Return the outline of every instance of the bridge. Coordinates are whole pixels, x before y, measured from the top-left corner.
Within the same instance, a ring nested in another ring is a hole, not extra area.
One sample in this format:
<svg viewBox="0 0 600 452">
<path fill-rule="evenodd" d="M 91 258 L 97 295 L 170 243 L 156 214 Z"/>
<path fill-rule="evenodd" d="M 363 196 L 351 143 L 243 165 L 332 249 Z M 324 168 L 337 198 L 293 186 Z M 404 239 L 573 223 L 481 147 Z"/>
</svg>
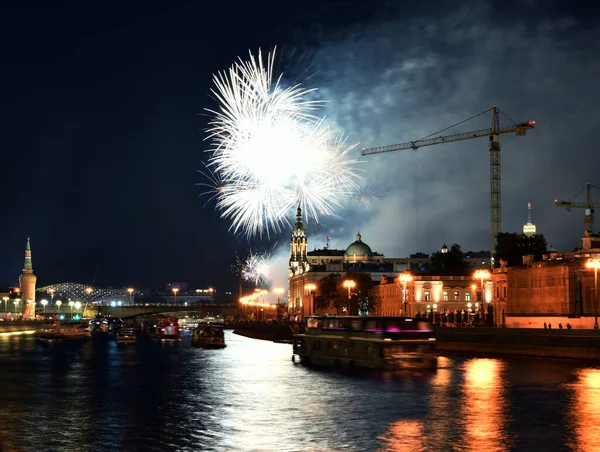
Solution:
<svg viewBox="0 0 600 452">
<path fill-rule="evenodd" d="M 197 303 L 185 305 L 174 305 L 170 303 L 148 303 L 141 304 L 114 306 L 103 305 L 101 306 L 88 306 L 83 309 L 83 313 L 79 312 L 73 312 L 73 315 L 78 314 L 83 314 L 83 317 L 92 317 L 96 315 L 104 315 L 121 318 L 129 318 L 146 315 L 186 312 L 213 314 L 220 314 L 223 316 L 236 316 L 242 312 L 236 304 L 211 304 Z M 58 311 L 55 306 L 47 306 L 45 313 L 46 316 L 54 316 L 61 313 L 70 316 L 71 312 L 69 307 Z M 43 310 L 38 308 L 36 314 L 44 314 Z"/>
</svg>

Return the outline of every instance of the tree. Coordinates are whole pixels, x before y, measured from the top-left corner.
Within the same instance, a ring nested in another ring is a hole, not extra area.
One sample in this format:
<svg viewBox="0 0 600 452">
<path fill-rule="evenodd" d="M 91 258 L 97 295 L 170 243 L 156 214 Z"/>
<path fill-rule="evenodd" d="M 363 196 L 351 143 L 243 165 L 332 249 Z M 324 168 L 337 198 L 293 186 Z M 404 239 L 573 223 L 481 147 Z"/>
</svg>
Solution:
<svg viewBox="0 0 600 452">
<path fill-rule="evenodd" d="M 547 253 L 547 242 L 542 234 L 537 234 L 532 236 L 528 236 L 524 234 L 510 233 L 499 233 L 497 239 L 496 252 L 494 256 L 495 260 L 495 265 L 499 265 L 500 260 L 506 261 L 509 267 L 519 266 L 522 265 L 522 258 L 526 255 L 533 255 L 536 260 L 541 260 L 543 254 Z"/>
<path fill-rule="evenodd" d="M 353 280 L 356 285 L 351 291 L 352 292 L 349 315 L 357 315 L 359 310 L 361 313 L 372 312 L 375 308 L 375 299 L 369 296 L 374 283 L 369 273 L 361 273 L 349 272 L 344 275 L 343 280 Z M 344 288 L 346 297 L 348 297 L 347 288 Z"/>
<path fill-rule="evenodd" d="M 440 251 L 433 253 L 430 260 L 430 268 L 429 273 L 437 275 L 453 275 L 457 276 L 466 275 L 469 271 L 468 263 L 465 260 L 464 254 L 458 244 L 453 244 L 450 248 L 447 253 L 443 253 Z"/>
<path fill-rule="evenodd" d="M 326 308 L 330 306 L 334 306 L 338 315 L 348 306 L 348 288 L 343 285 L 345 280 L 351 280 L 355 282 L 355 287 L 350 289 L 350 303 L 348 315 L 356 315 L 358 311 L 365 312 L 374 310 L 375 306 L 375 302 L 374 298 L 369 296 L 374 283 L 369 273 L 362 273 L 348 272 L 343 276 L 338 273 L 329 274 L 319 281 L 319 287 L 320 297 L 316 298 L 316 308 Z"/>
<path fill-rule="evenodd" d="M 340 286 L 341 288 L 341 275 L 338 273 L 332 273 L 320 279 L 319 284 L 319 291 L 321 296 L 317 298 L 317 308 L 326 308 L 333 305 L 339 315 L 342 306 Z"/>
</svg>

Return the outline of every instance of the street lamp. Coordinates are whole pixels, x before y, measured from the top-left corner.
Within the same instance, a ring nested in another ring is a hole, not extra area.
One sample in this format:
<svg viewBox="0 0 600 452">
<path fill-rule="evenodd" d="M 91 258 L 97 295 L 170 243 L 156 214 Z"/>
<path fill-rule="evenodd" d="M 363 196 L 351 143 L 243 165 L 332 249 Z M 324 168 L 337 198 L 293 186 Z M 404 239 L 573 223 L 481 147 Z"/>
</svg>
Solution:
<svg viewBox="0 0 600 452">
<path fill-rule="evenodd" d="M 315 314 L 315 309 L 314 296 L 313 292 L 315 291 L 317 287 L 316 284 L 312 283 L 307 283 L 309 284 L 305 284 L 304 289 L 308 291 L 311 298 L 310 299 L 312 310 L 312 314 Z"/>
<path fill-rule="evenodd" d="M 4 302 L 4 312 L 8 311 L 7 310 L 7 303 L 9 299 L 10 298 L 6 296 L 2 298 Z"/>
<path fill-rule="evenodd" d="M 481 313 L 483 318 L 483 310 L 484 302 L 486 302 L 486 299 L 484 289 L 484 285 L 483 283 L 484 279 L 489 279 L 491 275 L 489 271 L 487 270 L 476 270 L 474 277 L 480 279 L 481 283 L 482 296 L 481 303 Z"/>
<path fill-rule="evenodd" d="M 350 309 L 351 293 L 351 289 L 355 287 L 357 283 L 353 280 L 344 280 L 343 285 L 345 287 L 348 289 L 348 300 L 347 311 L 347 315 L 350 315 Z"/>
<path fill-rule="evenodd" d="M 407 272 L 404 272 L 398 276 L 398 282 L 402 285 L 403 289 L 403 302 L 404 306 L 403 311 L 404 316 L 408 315 L 407 314 L 406 307 L 406 287 L 409 282 L 413 280 L 413 278 L 411 274 Z"/>
<path fill-rule="evenodd" d="M 600 268 L 600 258 L 589 258 L 586 264 L 586 268 L 594 268 L 594 294 L 595 316 L 594 329 L 599 329 L 598 322 L 598 268 Z"/>
<path fill-rule="evenodd" d="M 277 293 L 277 318 L 278 322 L 280 320 L 279 315 L 280 317 L 280 298 L 283 293 L 284 293 L 284 289 L 280 287 L 278 287 L 273 290 L 276 295 Z"/>
<path fill-rule="evenodd" d="M 57 300 L 55 304 L 56 304 L 59 316 L 60 318 L 60 306 L 62 305 L 62 301 L 61 300 Z"/>
<path fill-rule="evenodd" d="M 13 303 L 14 303 L 15 307 L 15 315 L 19 314 L 18 313 L 17 311 L 18 305 L 21 300 L 22 299 L 19 298 L 15 299 Z"/>
<path fill-rule="evenodd" d="M 129 292 L 130 306 L 132 303 L 132 294 L 134 290 L 133 288 L 128 288 L 127 291 Z"/>
<path fill-rule="evenodd" d="M 45 315 L 46 305 L 48 304 L 48 300 L 43 299 L 42 301 L 41 299 L 41 303 L 43 307 L 43 313 L 45 317 Z"/>
<path fill-rule="evenodd" d="M 179 290 L 179 288 L 175 287 L 173 288 L 172 289 L 172 290 L 174 294 L 174 304 L 176 307 L 176 299 L 177 293 Z"/>
<path fill-rule="evenodd" d="M 73 319 L 73 308 L 75 304 L 73 301 L 69 301 L 68 303 L 71 309 L 71 319 Z"/>
</svg>

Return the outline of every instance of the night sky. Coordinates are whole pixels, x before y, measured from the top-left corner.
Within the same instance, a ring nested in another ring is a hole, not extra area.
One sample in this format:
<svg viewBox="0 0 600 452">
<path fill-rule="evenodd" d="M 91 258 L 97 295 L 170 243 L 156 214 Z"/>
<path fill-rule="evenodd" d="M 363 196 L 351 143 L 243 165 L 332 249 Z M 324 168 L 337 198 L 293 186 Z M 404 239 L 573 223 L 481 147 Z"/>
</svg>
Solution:
<svg viewBox="0 0 600 452">
<path fill-rule="evenodd" d="M 362 148 L 420 138 L 496 105 L 517 121 L 535 119 L 539 125 L 524 138 L 503 138 L 503 230 L 518 232 L 527 218 L 526 202 L 534 204 L 534 221 L 550 243 L 567 251 L 577 245 L 583 226 L 583 212 L 574 211 L 568 214 L 553 206 L 554 197 L 570 198 L 589 181 L 600 187 L 600 159 L 596 141 L 600 37 L 596 9 L 576 9 L 574 2 L 530 1 L 514 2 L 463 2 L 460 8 L 436 2 L 175 2 L 158 8 L 145 2 L 119 9 L 94 8 L 83 3 L 54 8 L 0 10 L 2 100 L 0 146 L 2 150 L 2 200 L 0 283 L 17 284 L 26 238 L 31 235 L 34 271 L 40 285 L 68 281 L 118 286 L 162 287 L 166 281 L 187 281 L 196 286 L 213 286 L 223 290 L 236 288 L 231 268 L 238 250 L 273 246 L 276 240 L 287 247 L 288 235 L 253 244 L 235 237 L 224 220 L 199 198 L 202 162 L 206 160 L 206 108 L 215 108 L 209 93 L 213 73 L 228 68 L 239 56 L 278 46 L 284 56 L 306 55 L 311 75 L 329 102 L 326 115 Z M 360 227 L 364 240 L 386 255 L 400 257 L 416 251 L 432 252 L 444 242 L 461 244 L 464 249 L 489 249 L 489 196 L 487 140 L 480 138 L 448 149 L 434 148 L 416 154 L 371 156 L 365 164 L 366 184 L 385 181 L 374 208 L 366 213 L 348 209 L 340 218 L 315 230 L 314 246 L 322 246 L 326 235 L 334 234 L 333 246 L 346 247 Z M 469 127 L 465 130 L 490 126 L 488 118 Z M 293 63 L 281 63 L 295 77 Z"/>
</svg>

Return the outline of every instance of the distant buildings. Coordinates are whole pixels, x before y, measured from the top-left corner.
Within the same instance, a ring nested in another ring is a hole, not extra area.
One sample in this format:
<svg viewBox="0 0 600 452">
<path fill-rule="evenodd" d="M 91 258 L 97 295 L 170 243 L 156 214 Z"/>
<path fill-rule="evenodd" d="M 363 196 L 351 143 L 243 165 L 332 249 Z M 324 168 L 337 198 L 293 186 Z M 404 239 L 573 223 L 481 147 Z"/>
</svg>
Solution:
<svg viewBox="0 0 600 452">
<path fill-rule="evenodd" d="M 472 277 L 446 277 L 419 275 L 418 273 L 428 271 L 430 256 L 422 253 L 414 254 L 407 258 L 387 258 L 382 254 L 374 251 L 363 241 L 360 232 L 356 236 L 356 240 L 348 245 L 345 250 L 323 249 L 307 250 L 307 241 L 300 208 L 298 207 L 295 226 L 292 234 L 289 267 L 289 314 L 297 318 L 318 313 L 337 313 L 334 308 L 316 310 L 315 300 L 319 295 L 319 283 L 322 278 L 334 273 L 344 274 L 348 272 L 359 273 L 369 273 L 372 279 L 378 283 L 373 289 L 372 295 L 376 300 L 378 315 L 400 315 L 405 309 L 412 315 L 429 310 L 458 310 L 467 309 L 467 303 L 472 303 L 473 310 L 482 298 L 481 290 L 471 286 L 477 282 Z M 490 267 L 490 252 L 469 252 L 465 254 L 465 259 L 473 268 Z M 408 270 L 415 273 L 414 278 L 407 289 L 407 307 L 403 305 L 402 288 L 396 281 L 397 275 Z M 492 302 L 492 288 L 491 280 L 485 284 L 485 301 Z"/>
</svg>

